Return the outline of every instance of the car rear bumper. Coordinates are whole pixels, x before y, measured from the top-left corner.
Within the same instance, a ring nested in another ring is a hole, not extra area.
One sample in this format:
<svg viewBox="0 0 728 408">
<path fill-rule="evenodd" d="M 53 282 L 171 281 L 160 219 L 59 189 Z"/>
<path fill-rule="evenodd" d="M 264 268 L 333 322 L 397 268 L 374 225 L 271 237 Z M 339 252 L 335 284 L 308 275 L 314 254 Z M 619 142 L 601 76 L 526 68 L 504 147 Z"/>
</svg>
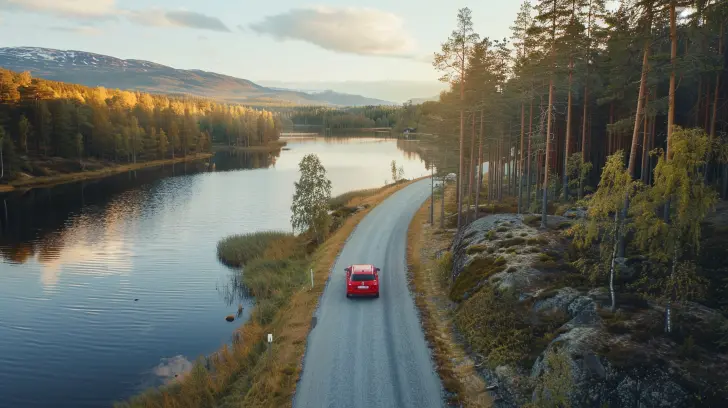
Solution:
<svg viewBox="0 0 728 408">
<path fill-rule="evenodd" d="M 378 294 L 380 289 L 376 288 L 371 288 L 369 289 L 347 289 L 347 292 L 346 292 L 348 296 L 374 296 Z"/>
</svg>

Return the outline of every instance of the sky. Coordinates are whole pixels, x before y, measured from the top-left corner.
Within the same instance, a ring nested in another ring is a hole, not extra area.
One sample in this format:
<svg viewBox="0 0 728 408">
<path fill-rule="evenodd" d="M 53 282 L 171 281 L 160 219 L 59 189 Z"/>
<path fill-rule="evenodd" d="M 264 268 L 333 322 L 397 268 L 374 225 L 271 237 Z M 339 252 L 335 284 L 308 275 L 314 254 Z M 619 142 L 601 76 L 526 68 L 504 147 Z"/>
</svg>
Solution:
<svg viewBox="0 0 728 408">
<path fill-rule="evenodd" d="M 88 51 L 126 59 L 144 59 L 182 69 L 201 69 L 262 82 L 278 81 L 302 83 L 321 81 L 416 81 L 435 83 L 440 75 L 431 65 L 431 58 L 455 27 L 457 10 L 466 6 L 471 8 L 476 31 L 492 38 L 510 37 L 509 27 L 514 20 L 520 4 L 520 0 L 480 0 L 468 2 L 454 0 L 371 0 L 364 2 L 349 0 L 307 2 L 288 0 L 253 1 L 235 0 L 0 0 L 0 47 L 31 46 Z"/>
</svg>

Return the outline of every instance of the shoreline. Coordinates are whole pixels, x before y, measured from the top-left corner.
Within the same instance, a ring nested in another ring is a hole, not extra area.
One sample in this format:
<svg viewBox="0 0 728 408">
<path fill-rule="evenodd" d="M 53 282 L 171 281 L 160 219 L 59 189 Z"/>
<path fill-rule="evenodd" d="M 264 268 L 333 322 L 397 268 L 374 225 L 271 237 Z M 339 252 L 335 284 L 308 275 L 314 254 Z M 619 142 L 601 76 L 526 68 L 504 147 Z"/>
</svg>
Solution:
<svg viewBox="0 0 728 408">
<path fill-rule="evenodd" d="M 347 202 L 346 206 L 362 209 L 345 218 L 341 225 L 309 255 L 306 269 L 313 270 L 314 287 L 308 283 L 296 290 L 285 303 L 278 306 L 269 321 L 263 322 L 253 317 L 261 313 L 261 304 L 257 300 L 250 313 L 251 318 L 238 327 L 233 334 L 234 344 L 225 343 L 217 350 L 204 357 L 220 356 L 215 360 L 224 367 L 240 366 L 234 378 L 217 379 L 225 383 L 216 385 L 216 391 L 208 395 L 218 406 L 244 406 L 291 407 L 296 388 L 302 372 L 307 339 L 315 323 L 314 315 L 336 260 L 351 234 L 363 218 L 375 207 L 393 194 L 411 184 L 430 176 L 426 176 L 400 183 L 385 186 L 372 195 L 354 197 Z M 141 407 L 174 406 L 174 400 L 185 397 L 177 393 L 182 389 L 197 394 L 194 376 L 185 376 L 184 380 L 177 382 L 169 388 L 158 387 L 129 398 L 115 407 Z M 273 335 L 273 341 L 270 345 L 270 353 L 265 352 L 268 345 L 266 338 L 269 333 Z M 191 384 L 183 385 L 190 380 Z"/>
<path fill-rule="evenodd" d="M 271 153 L 275 153 L 279 151 L 287 145 L 287 141 L 275 140 L 277 141 L 272 141 L 265 145 L 244 147 L 242 146 L 231 146 L 220 144 L 214 145 L 213 144 L 211 148 L 213 152 L 250 152 Z"/>
<path fill-rule="evenodd" d="M 155 167 L 179 163 L 208 159 L 213 156 L 213 153 L 199 153 L 194 155 L 183 157 L 179 157 L 172 159 L 165 159 L 113 166 L 91 171 L 67 173 L 50 176 L 41 176 L 28 179 L 14 181 L 7 184 L 0 184 L 0 193 L 4 193 L 22 189 L 28 189 L 50 187 L 80 181 L 102 178 L 130 171 L 138 170 L 149 167 Z"/>
</svg>

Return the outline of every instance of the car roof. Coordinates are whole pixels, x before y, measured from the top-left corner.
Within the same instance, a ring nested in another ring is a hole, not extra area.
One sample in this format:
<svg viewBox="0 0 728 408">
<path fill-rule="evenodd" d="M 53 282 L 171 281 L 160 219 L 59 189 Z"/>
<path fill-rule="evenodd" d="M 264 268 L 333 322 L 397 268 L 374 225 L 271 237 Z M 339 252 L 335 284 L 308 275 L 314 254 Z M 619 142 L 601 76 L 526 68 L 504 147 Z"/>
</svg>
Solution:
<svg viewBox="0 0 728 408">
<path fill-rule="evenodd" d="M 356 265 L 352 265 L 352 273 L 373 273 L 374 269 L 374 266 L 370 264 L 358 264 Z"/>
</svg>

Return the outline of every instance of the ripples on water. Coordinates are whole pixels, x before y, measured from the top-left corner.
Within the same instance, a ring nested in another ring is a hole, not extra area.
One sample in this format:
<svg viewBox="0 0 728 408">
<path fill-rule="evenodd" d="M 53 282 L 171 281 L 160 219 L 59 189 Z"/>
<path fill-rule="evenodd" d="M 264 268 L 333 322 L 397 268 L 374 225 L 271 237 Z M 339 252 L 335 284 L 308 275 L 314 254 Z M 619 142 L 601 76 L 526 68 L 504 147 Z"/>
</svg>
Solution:
<svg viewBox="0 0 728 408">
<path fill-rule="evenodd" d="M 289 149 L 276 158 L 258 154 L 216 155 L 216 172 L 205 172 L 201 164 L 182 164 L 118 175 L 106 179 L 35 190 L 3 197 L 0 230 L 0 407 L 101 407 L 172 378 L 188 368 L 197 356 L 211 353 L 229 339 L 234 328 L 247 318 L 253 303 L 232 283 L 236 276 L 216 260 L 216 242 L 225 235 L 271 229 L 289 230 L 290 204 L 298 163 L 305 153 L 317 153 L 330 173 L 334 195 L 355 189 L 381 186 L 390 176 L 389 164 L 393 159 L 404 166 L 407 178 L 426 174 L 425 165 L 402 141 L 369 139 L 291 139 Z M 236 313 L 239 302 L 245 306 L 242 317 L 233 324 L 225 322 L 224 316 Z"/>
</svg>

